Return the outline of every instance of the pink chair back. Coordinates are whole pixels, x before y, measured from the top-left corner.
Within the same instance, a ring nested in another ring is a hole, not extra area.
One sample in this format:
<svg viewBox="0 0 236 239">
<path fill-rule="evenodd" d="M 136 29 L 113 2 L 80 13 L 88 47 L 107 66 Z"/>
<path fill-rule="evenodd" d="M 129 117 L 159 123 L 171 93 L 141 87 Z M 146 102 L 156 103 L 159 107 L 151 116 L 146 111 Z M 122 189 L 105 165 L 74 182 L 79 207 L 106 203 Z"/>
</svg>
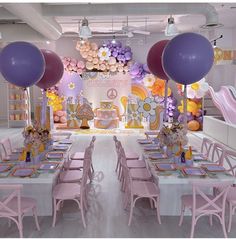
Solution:
<svg viewBox="0 0 236 239">
<path fill-rule="evenodd" d="M 211 150 L 213 143 L 213 141 L 208 138 L 204 137 L 202 141 L 201 150 L 201 152 L 204 156 L 209 157 L 209 154 Z"/>
<path fill-rule="evenodd" d="M 2 140 L 1 139 L 0 143 L 2 146 L 5 152 L 6 156 L 7 156 L 11 155 L 13 150 L 12 151 L 12 147 L 11 142 L 9 138 L 7 138 Z"/>
<path fill-rule="evenodd" d="M 223 161 L 224 151 L 226 150 L 224 146 L 222 144 L 214 142 L 216 143 L 213 144 L 213 148 L 211 157 L 211 161 L 220 165 L 223 166 Z"/>
<path fill-rule="evenodd" d="M 0 217 L 5 217 L 9 218 L 11 217 L 20 216 L 21 214 L 21 190 L 23 187 L 23 185 L 17 185 L 9 184 L 11 185 L 6 184 L 2 184 L 1 186 L 0 184 L 0 191 L 3 192 L 3 191 L 7 193 L 9 195 L 5 196 L 4 195 L 4 199 L 0 200 Z M 12 210 L 12 209 L 8 207 L 8 205 L 14 197 L 17 197 L 17 201 L 16 210 Z"/>
<path fill-rule="evenodd" d="M 232 176 L 236 177 L 236 151 L 229 150 L 225 150 L 224 152 L 223 159 L 223 165 L 226 169 Z"/>
<path fill-rule="evenodd" d="M 202 181 L 197 181 L 199 182 L 192 182 L 193 190 L 193 216 L 202 215 L 207 215 L 211 214 L 216 216 L 219 217 L 218 213 L 223 213 L 224 216 L 225 209 L 226 197 L 229 189 L 232 184 L 232 181 L 222 182 L 216 182 L 212 183 L 212 182 L 203 183 Z M 209 195 L 204 192 L 204 189 L 212 189 L 216 187 L 221 187 L 222 191 L 218 194 L 214 196 L 210 197 Z M 198 201 L 201 200 L 201 202 Z"/>
</svg>

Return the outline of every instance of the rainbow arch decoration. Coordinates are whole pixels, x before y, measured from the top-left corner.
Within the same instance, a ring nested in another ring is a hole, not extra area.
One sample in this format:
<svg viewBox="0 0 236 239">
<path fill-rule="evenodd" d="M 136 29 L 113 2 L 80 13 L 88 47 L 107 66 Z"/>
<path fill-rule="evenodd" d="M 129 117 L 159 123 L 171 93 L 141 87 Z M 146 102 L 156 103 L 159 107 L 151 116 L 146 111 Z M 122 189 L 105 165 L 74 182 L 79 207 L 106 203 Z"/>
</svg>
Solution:
<svg viewBox="0 0 236 239">
<path fill-rule="evenodd" d="M 143 100 L 147 97 L 149 96 L 149 92 L 148 91 L 142 84 L 136 83 L 132 83 L 131 88 L 131 93 L 136 96 L 140 98 L 142 100 Z"/>
</svg>

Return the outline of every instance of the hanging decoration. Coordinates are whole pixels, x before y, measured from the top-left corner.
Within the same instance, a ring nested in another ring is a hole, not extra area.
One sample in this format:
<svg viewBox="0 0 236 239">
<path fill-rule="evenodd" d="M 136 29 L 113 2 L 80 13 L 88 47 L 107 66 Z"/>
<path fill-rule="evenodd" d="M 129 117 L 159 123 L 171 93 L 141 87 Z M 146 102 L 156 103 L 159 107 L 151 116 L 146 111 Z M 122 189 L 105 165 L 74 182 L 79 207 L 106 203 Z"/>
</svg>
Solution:
<svg viewBox="0 0 236 239">
<path fill-rule="evenodd" d="M 117 42 L 113 43 L 109 40 L 100 47 L 99 48 L 97 44 L 96 43 L 87 41 L 83 44 L 80 43 L 82 42 L 78 42 L 76 48 L 80 53 L 80 54 L 85 60 L 85 66 L 86 70 L 91 71 L 114 72 L 128 72 L 130 64 L 131 64 L 132 56 L 131 48 L 126 46 L 126 47 L 122 46 L 122 43 L 119 41 L 115 41 Z"/>
<path fill-rule="evenodd" d="M 64 66 L 64 70 L 67 72 L 74 72 L 80 75 L 85 71 L 85 64 L 82 60 L 78 60 L 74 58 L 68 57 L 62 57 L 62 61 Z"/>
<path fill-rule="evenodd" d="M 143 83 L 143 80 L 146 75 L 150 73 L 146 64 L 143 64 L 141 63 L 136 62 L 130 66 L 129 71 L 130 74 L 133 82 L 139 83 Z"/>
</svg>

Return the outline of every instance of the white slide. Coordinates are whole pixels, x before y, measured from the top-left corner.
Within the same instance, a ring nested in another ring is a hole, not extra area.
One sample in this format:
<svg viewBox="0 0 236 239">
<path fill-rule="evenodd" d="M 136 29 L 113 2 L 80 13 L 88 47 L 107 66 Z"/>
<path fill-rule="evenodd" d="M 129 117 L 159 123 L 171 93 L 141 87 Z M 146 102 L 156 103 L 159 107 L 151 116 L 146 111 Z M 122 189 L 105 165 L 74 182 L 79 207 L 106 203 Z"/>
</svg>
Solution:
<svg viewBox="0 0 236 239">
<path fill-rule="evenodd" d="M 215 105 L 221 112 L 226 122 L 232 124 L 236 124 L 236 98 L 234 94 L 229 87 L 230 86 L 221 86 L 221 89 L 217 92 L 216 93 L 212 87 L 209 87 L 209 92 Z"/>
</svg>

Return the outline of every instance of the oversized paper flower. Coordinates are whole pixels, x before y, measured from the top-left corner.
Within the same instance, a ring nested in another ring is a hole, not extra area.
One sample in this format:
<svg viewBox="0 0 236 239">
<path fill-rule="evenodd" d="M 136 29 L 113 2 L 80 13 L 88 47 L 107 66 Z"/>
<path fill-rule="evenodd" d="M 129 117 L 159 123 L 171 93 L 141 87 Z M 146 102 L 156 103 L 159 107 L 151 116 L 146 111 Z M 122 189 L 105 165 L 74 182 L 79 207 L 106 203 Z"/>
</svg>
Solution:
<svg viewBox="0 0 236 239">
<path fill-rule="evenodd" d="M 163 97 L 165 96 L 165 86 L 166 82 L 165 80 L 157 79 L 156 80 L 152 86 L 151 89 L 152 95 L 157 96 L 155 95 Z M 166 95 L 170 96 L 171 94 L 171 90 L 168 86 L 168 94 Z"/>
<path fill-rule="evenodd" d="M 68 88 L 71 90 L 75 89 L 75 83 L 71 82 L 68 84 Z"/>
<path fill-rule="evenodd" d="M 199 111 L 202 107 L 201 102 L 198 102 L 193 100 L 187 99 L 187 112 L 193 113 L 191 114 L 194 115 L 194 116 L 198 114 Z M 181 100 L 181 104 L 182 105 L 178 106 L 178 111 L 179 109 L 180 113 L 183 113 L 184 111 L 183 100 Z"/>
<path fill-rule="evenodd" d="M 156 79 L 156 77 L 152 74 L 149 74 L 145 75 L 145 76 L 143 80 L 145 88 L 146 87 L 151 90 L 154 83 Z"/>
<path fill-rule="evenodd" d="M 204 78 L 199 81 L 187 86 L 187 98 L 193 99 L 194 98 L 198 98 L 198 99 L 203 97 L 206 93 L 208 91 L 209 85 L 206 81 L 205 83 L 205 78 Z"/>
<path fill-rule="evenodd" d="M 98 52 L 98 56 L 100 60 L 104 61 L 105 60 L 109 60 L 110 55 L 111 57 L 111 53 L 109 49 L 110 48 L 105 47 L 101 47 Z"/>
<path fill-rule="evenodd" d="M 150 115 L 154 115 L 155 114 L 155 110 L 157 106 L 157 104 L 154 99 L 155 98 L 150 98 L 148 97 L 143 100 L 144 101 L 140 100 L 138 103 L 138 112 L 142 113 L 144 115 L 142 116 L 146 118 Z"/>
</svg>

